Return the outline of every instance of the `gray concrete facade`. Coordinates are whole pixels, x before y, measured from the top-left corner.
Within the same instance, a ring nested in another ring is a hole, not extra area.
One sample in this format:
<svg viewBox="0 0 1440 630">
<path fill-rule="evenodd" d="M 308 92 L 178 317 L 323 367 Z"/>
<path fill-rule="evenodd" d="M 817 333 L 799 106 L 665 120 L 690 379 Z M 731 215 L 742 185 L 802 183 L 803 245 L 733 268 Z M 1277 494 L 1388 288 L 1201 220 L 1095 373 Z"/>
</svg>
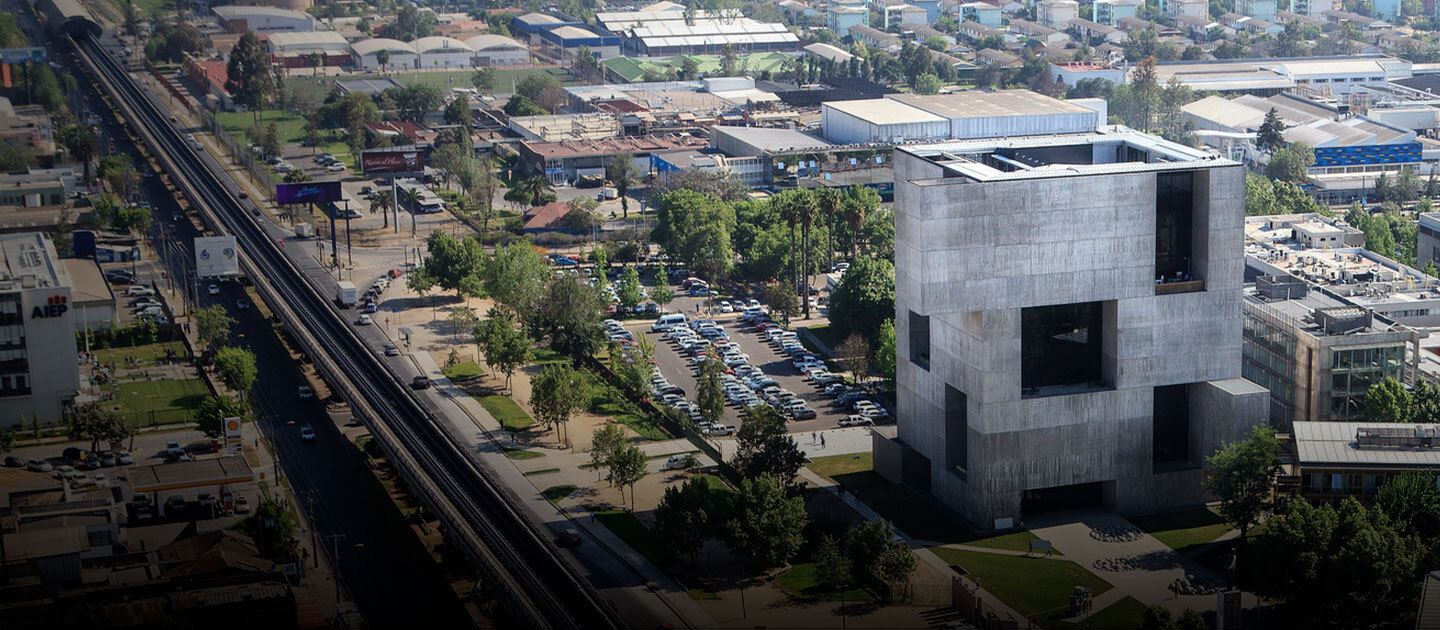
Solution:
<svg viewBox="0 0 1440 630">
<path fill-rule="evenodd" d="M 896 150 L 897 441 L 929 460 L 929 475 L 900 475 L 907 484 L 927 485 L 935 496 L 983 528 L 1019 525 L 1028 491 L 1098 483 L 1104 506 L 1119 511 L 1138 511 L 1200 502 L 1204 456 L 1268 417 L 1267 391 L 1240 379 L 1244 172 L 1241 166 L 1124 129 L 1099 133 L 1038 139 L 977 141 Z M 1100 302 L 1102 386 L 1040 393 L 1022 387 L 1022 308 Z M 1189 171 L 1193 180 L 1189 267 L 1195 280 L 1164 287 L 1157 283 L 1157 174 Z M 1151 461 L 1155 387 L 1185 384 L 1189 412 L 1186 462 L 1158 467 Z M 990 153 L 1029 160 L 1030 168 L 997 170 Z M 928 318 L 928 361 L 911 356 L 927 338 L 919 329 Z M 1035 164 L 1045 155 L 1064 155 L 1067 164 Z M 890 464 L 888 472 L 911 468 Z"/>
</svg>

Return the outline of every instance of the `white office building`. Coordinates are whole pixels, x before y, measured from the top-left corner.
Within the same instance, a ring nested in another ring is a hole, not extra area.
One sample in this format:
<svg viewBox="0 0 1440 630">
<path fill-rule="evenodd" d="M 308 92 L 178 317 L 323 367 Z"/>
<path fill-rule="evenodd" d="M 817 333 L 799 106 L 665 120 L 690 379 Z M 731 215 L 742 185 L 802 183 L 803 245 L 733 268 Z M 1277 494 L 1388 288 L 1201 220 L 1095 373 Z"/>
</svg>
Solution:
<svg viewBox="0 0 1440 630">
<path fill-rule="evenodd" d="M 65 408 L 74 398 L 79 388 L 75 314 L 72 302 L 70 277 L 47 235 L 39 233 L 0 235 L 0 310 L 0 419 L 0 425 L 14 428 L 22 418 L 38 418 L 42 425 L 59 421 Z"/>
</svg>

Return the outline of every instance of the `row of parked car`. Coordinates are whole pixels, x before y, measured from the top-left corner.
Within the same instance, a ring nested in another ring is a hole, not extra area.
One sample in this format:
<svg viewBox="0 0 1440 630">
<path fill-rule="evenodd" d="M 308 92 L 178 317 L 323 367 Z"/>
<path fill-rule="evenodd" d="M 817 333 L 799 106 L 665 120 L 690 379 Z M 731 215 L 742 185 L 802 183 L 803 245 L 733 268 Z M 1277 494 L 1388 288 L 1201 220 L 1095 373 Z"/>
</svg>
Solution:
<svg viewBox="0 0 1440 630">
<path fill-rule="evenodd" d="M 798 334 L 771 320 L 767 314 L 747 310 L 741 316 L 741 321 L 752 324 L 754 328 L 767 342 L 792 359 L 792 365 L 804 374 L 807 380 L 826 394 L 831 396 L 841 405 L 854 412 L 838 422 L 842 426 L 860 426 L 870 424 L 887 416 L 887 412 L 872 400 L 867 392 L 859 388 L 849 386 L 841 375 L 830 372 L 824 361 L 808 352 L 799 341 Z"/>
</svg>

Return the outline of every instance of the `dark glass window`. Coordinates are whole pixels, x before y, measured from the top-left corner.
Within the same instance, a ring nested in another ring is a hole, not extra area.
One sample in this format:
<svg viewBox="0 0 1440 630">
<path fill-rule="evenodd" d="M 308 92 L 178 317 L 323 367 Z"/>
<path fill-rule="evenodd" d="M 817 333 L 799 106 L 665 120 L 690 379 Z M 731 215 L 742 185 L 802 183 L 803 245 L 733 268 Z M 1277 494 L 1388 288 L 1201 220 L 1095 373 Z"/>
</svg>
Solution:
<svg viewBox="0 0 1440 630">
<path fill-rule="evenodd" d="M 1103 386 L 1102 363 L 1103 333 L 1103 302 L 1084 303 L 1025 308 L 1021 314 L 1022 387 L 1027 395 L 1040 395 L 1039 388 L 1078 385 Z"/>
<path fill-rule="evenodd" d="M 1185 462 L 1189 460 L 1189 420 L 1188 389 L 1186 385 L 1182 384 L 1154 388 L 1152 424 L 1152 436 L 1153 464 L 1171 464 Z"/>
<path fill-rule="evenodd" d="M 908 314 L 909 324 L 909 346 L 911 362 L 928 371 L 930 360 L 930 316 L 921 316 L 909 310 Z"/>
<path fill-rule="evenodd" d="M 953 471 L 964 474 L 968 467 L 968 412 L 967 405 L 968 397 L 962 392 L 946 383 L 945 390 L 945 432 L 946 466 Z"/>
<path fill-rule="evenodd" d="M 1193 172 L 1163 173 L 1157 175 L 1156 212 L 1156 279 L 1166 282 L 1191 279 L 1191 266 L 1194 204 L 1193 195 Z"/>
</svg>

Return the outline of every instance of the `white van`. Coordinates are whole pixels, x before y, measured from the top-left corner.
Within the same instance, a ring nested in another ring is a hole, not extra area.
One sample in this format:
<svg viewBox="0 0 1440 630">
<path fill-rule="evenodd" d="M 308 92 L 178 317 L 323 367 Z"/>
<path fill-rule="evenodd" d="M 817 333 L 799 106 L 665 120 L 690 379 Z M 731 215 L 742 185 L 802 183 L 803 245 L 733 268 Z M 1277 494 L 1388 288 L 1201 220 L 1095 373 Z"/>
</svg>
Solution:
<svg viewBox="0 0 1440 630">
<path fill-rule="evenodd" d="M 661 317 L 652 325 L 651 330 L 655 332 L 662 332 L 667 331 L 677 326 L 684 326 L 687 322 L 685 314 L 669 314 Z"/>
</svg>

